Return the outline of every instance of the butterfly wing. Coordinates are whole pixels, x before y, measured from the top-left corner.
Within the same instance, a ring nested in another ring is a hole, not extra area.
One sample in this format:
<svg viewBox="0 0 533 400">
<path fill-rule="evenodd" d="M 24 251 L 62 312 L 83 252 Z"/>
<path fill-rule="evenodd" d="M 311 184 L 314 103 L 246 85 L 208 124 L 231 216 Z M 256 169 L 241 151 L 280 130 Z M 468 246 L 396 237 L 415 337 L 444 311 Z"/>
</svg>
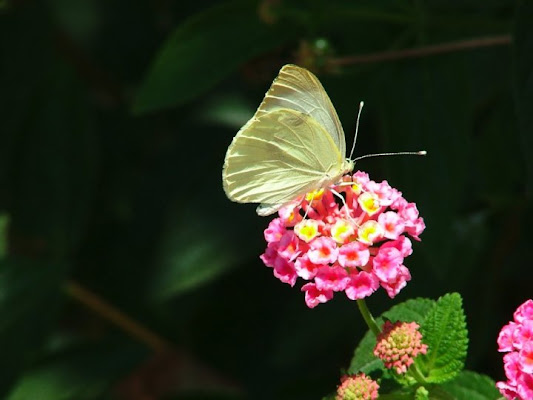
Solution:
<svg viewBox="0 0 533 400">
<path fill-rule="evenodd" d="M 295 65 L 288 64 L 282 67 L 278 75 L 267 92 L 263 101 L 260 105 L 253 118 L 258 118 L 267 113 L 280 109 L 290 109 L 307 114 L 314 118 L 325 130 L 332 138 L 343 158 L 346 158 L 345 138 L 344 133 L 336 112 L 326 92 L 317 77 L 309 71 Z"/>
<path fill-rule="evenodd" d="M 307 114 L 289 109 L 278 109 L 251 120 L 237 133 L 227 151 L 223 171 L 223 185 L 228 198 L 236 202 L 249 203 L 263 203 L 258 210 L 259 215 L 267 215 L 274 212 L 287 202 L 295 200 L 298 196 L 338 180 L 343 173 L 344 158 L 334 140 L 315 119 Z"/>
</svg>

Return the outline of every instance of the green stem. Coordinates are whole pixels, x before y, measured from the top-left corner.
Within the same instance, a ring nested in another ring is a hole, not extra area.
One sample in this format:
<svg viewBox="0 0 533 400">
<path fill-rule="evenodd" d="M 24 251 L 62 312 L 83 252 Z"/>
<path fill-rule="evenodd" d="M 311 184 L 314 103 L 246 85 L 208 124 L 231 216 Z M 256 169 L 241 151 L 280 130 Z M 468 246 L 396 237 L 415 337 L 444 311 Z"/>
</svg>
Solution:
<svg viewBox="0 0 533 400">
<path fill-rule="evenodd" d="M 425 377 L 421 372 L 416 364 L 416 363 L 409 368 L 408 373 L 419 383 L 423 385 L 427 383 Z"/>
<path fill-rule="evenodd" d="M 357 302 L 360 311 L 363 317 L 369 328 L 377 337 L 380 332 L 380 329 L 377 324 L 375 320 L 369 310 L 364 299 L 358 299 Z"/>
</svg>

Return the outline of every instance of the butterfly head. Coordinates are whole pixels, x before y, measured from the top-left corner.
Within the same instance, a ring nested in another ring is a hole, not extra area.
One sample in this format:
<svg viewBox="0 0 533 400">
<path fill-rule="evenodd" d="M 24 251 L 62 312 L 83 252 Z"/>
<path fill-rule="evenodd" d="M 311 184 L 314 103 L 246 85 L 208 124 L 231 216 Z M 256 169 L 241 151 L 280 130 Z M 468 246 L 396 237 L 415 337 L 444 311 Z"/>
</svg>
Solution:
<svg viewBox="0 0 533 400">
<path fill-rule="evenodd" d="M 355 166 L 355 161 L 348 158 L 344 161 L 342 169 L 343 171 L 343 175 L 348 173 L 352 172 Z"/>
</svg>

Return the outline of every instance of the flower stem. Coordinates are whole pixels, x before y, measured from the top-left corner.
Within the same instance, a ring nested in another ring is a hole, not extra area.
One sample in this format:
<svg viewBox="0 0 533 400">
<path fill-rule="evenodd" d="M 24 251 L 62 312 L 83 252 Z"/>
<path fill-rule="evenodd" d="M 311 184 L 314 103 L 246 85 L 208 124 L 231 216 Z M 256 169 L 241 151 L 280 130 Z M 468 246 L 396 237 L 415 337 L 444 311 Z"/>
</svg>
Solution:
<svg viewBox="0 0 533 400">
<path fill-rule="evenodd" d="M 121 329 L 131 336 L 135 338 L 157 352 L 162 352 L 172 347 L 170 343 L 160 337 L 156 334 L 132 319 L 127 315 L 110 304 L 92 292 L 72 280 L 65 283 L 64 291 L 72 298 L 93 311 L 101 317 L 107 320 Z"/>
<path fill-rule="evenodd" d="M 367 54 L 347 56 L 329 59 L 328 63 L 331 65 L 350 65 L 388 61 L 410 58 L 425 57 L 431 55 L 446 53 L 483 47 L 507 45 L 511 44 L 512 40 L 511 35 L 504 35 L 469 39 L 453 42 L 444 43 L 415 48 L 411 48 L 399 50 L 393 50 Z"/>
<path fill-rule="evenodd" d="M 380 330 L 375 320 L 369 310 L 364 299 L 357 299 L 357 304 L 362 315 L 370 330 L 377 336 L 380 332 Z"/>
<path fill-rule="evenodd" d="M 409 369 L 408 373 L 419 383 L 422 384 L 422 385 L 427 383 L 425 378 L 423 374 L 421 372 L 415 362 Z"/>
</svg>

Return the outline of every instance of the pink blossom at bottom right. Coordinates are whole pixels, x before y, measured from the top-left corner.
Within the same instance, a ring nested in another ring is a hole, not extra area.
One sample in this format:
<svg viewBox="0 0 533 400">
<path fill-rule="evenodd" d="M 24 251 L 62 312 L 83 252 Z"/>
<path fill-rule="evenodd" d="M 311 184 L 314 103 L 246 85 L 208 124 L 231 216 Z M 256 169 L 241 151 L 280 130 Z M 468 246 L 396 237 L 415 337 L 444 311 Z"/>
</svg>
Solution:
<svg viewBox="0 0 533 400">
<path fill-rule="evenodd" d="M 505 325 L 500 332 L 497 342 L 499 351 L 508 353 L 503 356 L 505 374 L 508 380 L 497 382 L 496 386 L 504 397 L 508 399 L 528 400 L 533 399 L 533 300 L 530 299 L 518 307 L 514 314 L 514 320 Z"/>
</svg>

